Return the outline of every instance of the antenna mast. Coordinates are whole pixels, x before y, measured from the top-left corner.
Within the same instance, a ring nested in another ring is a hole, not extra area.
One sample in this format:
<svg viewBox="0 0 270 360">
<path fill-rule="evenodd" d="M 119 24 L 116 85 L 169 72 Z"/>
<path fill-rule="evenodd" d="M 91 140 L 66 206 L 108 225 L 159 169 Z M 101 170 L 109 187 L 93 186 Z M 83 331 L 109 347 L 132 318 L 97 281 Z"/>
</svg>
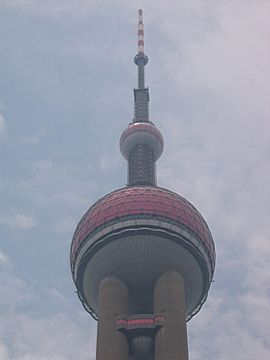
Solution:
<svg viewBox="0 0 270 360">
<path fill-rule="evenodd" d="M 145 87 L 145 78 L 144 67 L 148 62 L 148 58 L 144 51 L 144 30 L 143 15 L 143 11 L 141 8 L 139 11 L 138 34 L 138 52 L 134 59 L 135 64 L 138 66 L 138 88 L 134 90 L 134 99 L 135 103 L 134 105 L 135 111 L 134 118 L 133 122 L 149 122 L 149 103 L 150 99 L 149 95 L 149 91 L 147 87 Z"/>
</svg>

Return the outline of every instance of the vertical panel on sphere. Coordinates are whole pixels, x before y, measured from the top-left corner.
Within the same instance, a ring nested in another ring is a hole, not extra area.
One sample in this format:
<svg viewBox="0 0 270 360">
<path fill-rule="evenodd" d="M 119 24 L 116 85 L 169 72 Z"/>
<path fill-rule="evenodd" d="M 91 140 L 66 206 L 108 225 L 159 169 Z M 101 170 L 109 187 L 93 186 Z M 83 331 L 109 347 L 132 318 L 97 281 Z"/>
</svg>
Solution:
<svg viewBox="0 0 270 360">
<path fill-rule="evenodd" d="M 99 290 L 99 316 L 98 323 L 97 346 L 96 360 L 129 360 L 129 346 L 127 337 L 116 329 L 116 322 L 119 317 L 126 317 L 128 314 L 128 309 L 129 297 L 128 288 L 122 280 L 114 276 L 107 276 L 101 280 Z"/>
<path fill-rule="evenodd" d="M 171 271 L 163 274 L 159 277 L 155 284 L 154 293 L 154 311 L 156 314 L 160 314 L 164 316 L 164 326 L 157 332 L 155 340 L 155 360 L 188 360 L 187 332 L 186 327 L 185 297 L 184 282 L 182 277 L 177 271 Z"/>
</svg>

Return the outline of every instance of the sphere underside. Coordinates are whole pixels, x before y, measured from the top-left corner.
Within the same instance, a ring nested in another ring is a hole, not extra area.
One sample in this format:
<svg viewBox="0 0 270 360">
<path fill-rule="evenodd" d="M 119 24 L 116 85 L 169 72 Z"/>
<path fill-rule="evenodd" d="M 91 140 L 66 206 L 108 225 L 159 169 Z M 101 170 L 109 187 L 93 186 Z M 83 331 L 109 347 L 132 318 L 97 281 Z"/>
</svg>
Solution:
<svg viewBox="0 0 270 360">
<path fill-rule="evenodd" d="M 71 268 L 79 296 L 85 307 L 94 317 L 98 317 L 98 288 L 100 280 L 107 275 L 116 275 L 126 282 L 132 295 L 131 313 L 151 312 L 152 296 L 154 282 L 161 273 L 174 269 L 181 273 L 185 282 L 186 304 L 186 311 L 187 319 L 191 318 L 200 308 L 205 300 L 213 276 L 215 261 L 215 253 L 213 239 L 205 221 L 195 208 L 187 200 L 172 192 L 162 188 L 147 186 L 134 186 L 117 190 L 101 199 L 89 209 L 80 222 L 74 234 L 71 250 Z"/>
<path fill-rule="evenodd" d="M 131 309 L 132 313 L 141 313 L 152 312 L 152 301 L 153 287 L 156 280 L 162 273 L 173 269 L 181 273 L 185 281 L 186 295 L 186 302 L 187 306 L 186 311 L 188 319 L 197 309 L 198 305 L 204 301 L 202 295 L 204 292 L 205 275 L 202 271 L 198 261 L 194 257 L 184 246 L 180 245 L 174 240 L 169 240 L 166 234 L 155 234 L 155 231 L 148 230 L 142 230 L 137 234 L 127 231 L 127 235 L 123 234 L 119 239 L 119 233 L 117 239 L 109 241 L 107 244 L 91 256 L 85 258 L 82 267 L 82 274 L 78 283 L 78 287 L 85 300 L 85 304 L 90 304 L 93 312 L 98 315 L 98 289 L 100 281 L 103 277 L 110 274 L 121 278 L 128 285 L 132 300 Z"/>
</svg>

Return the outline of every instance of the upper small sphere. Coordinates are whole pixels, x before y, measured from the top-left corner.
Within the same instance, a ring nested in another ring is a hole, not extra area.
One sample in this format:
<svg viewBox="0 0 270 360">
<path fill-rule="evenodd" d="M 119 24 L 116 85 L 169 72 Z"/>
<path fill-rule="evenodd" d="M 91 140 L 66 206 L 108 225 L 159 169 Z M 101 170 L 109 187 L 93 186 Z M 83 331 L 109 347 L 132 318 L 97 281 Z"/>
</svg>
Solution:
<svg viewBox="0 0 270 360">
<path fill-rule="evenodd" d="M 155 162 L 160 157 L 163 151 L 164 143 L 163 137 L 161 133 L 153 124 L 144 122 L 138 123 L 133 123 L 129 125 L 127 129 L 125 129 L 121 136 L 120 141 L 120 148 L 121 152 L 125 159 L 129 160 L 128 159 L 130 151 L 137 145 L 147 145 L 153 150 L 154 154 Z"/>
</svg>

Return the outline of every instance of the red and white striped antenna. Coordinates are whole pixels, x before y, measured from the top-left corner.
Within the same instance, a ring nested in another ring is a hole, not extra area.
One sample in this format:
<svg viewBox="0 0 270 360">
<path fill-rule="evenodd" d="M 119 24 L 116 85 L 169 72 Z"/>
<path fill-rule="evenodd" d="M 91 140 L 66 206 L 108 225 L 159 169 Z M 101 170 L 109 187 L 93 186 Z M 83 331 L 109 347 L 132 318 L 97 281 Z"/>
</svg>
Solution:
<svg viewBox="0 0 270 360">
<path fill-rule="evenodd" d="M 144 32 L 143 15 L 143 10 L 141 9 L 139 9 L 139 14 L 138 31 L 138 54 L 144 54 Z"/>
</svg>

